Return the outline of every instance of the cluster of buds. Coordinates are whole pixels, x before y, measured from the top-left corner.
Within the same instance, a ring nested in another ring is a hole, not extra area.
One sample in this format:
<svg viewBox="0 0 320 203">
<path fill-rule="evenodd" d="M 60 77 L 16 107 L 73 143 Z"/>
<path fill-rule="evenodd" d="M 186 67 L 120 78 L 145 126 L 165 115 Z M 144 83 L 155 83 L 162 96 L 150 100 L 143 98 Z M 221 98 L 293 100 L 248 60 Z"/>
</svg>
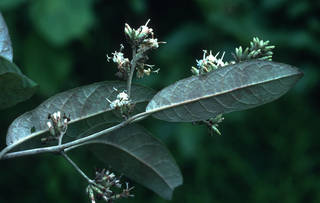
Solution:
<svg viewBox="0 0 320 203">
<path fill-rule="evenodd" d="M 199 60 L 195 60 L 197 61 L 197 67 L 191 67 L 191 72 L 195 75 L 199 75 L 207 73 L 217 69 L 226 65 L 228 65 L 228 63 L 223 61 L 224 53 L 222 55 L 220 58 L 218 58 L 219 52 L 215 55 L 214 56 L 210 50 L 209 55 L 207 51 L 208 50 L 203 50 L 203 59 Z"/>
<path fill-rule="evenodd" d="M 91 200 L 91 203 L 96 203 L 95 199 L 102 199 L 107 202 L 112 202 L 116 200 L 124 198 L 133 197 L 135 196 L 130 192 L 132 191 L 134 187 L 129 187 L 129 184 L 126 182 L 125 184 L 121 183 L 120 179 L 117 179 L 114 173 L 112 173 L 109 171 L 104 169 L 99 172 L 100 171 L 96 171 L 96 176 L 94 180 L 94 182 L 89 184 L 86 190 L 90 200 Z"/>
<path fill-rule="evenodd" d="M 126 36 L 129 40 L 129 42 L 133 44 L 134 46 L 138 46 L 142 44 L 144 40 L 149 41 L 151 40 L 149 39 L 154 39 L 154 36 L 153 29 L 148 27 L 148 23 L 150 22 L 150 18 L 146 23 L 146 24 L 141 26 L 137 29 L 132 29 L 126 22 L 124 31 Z M 156 38 L 155 40 L 157 40 Z"/>
<path fill-rule="evenodd" d="M 128 41 L 131 45 L 134 50 L 133 58 L 131 62 L 128 58 L 125 58 L 123 52 L 124 47 L 125 46 L 121 45 L 120 50 L 113 53 L 110 58 L 107 54 L 107 59 L 108 63 L 111 60 L 117 64 L 118 69 L 117 76 L 125 80 L 127 80 L 130 73 L 131 68 L 137 68 L 137 78 L 141 78 L 145 75 L 149 76 L 151 72 L 158 73 L 159 69 L 153 71 L 153 65 L 145 64 L 149 57 L 145 54 L 150 50 L 157 49 L 161 43 L 166 43 L 164 42 L 158 42 L 158 39 L 154 38 L 153 29 L 148 27 L 149 19 L 146 24 L 141 26 L 137 29 L 131 28 L 129 24 L 125 24 L 125 30 L 124 28 L 125 35 Z"/>
<path fill-rule="evenodd" d="M 51 114 L 49 114 L 48 117 L 49 121 L 46 123 L 48 128 L 51 135 L 50 137 L 42 138 L 41 141 L 44 142 L 51 140 L 55 140 L 62 136 L 66 131 L 70 120 L 70 115 L 68 118 L 64 113 L 62 117 L 60 111 L 58 111 Z"/>
<path fill-rule="evenodd" d="M 146 24 L 141 26 L 137 29 L 133 29 L 127 24 L 125 24 L 125 35 L 130 44 L 137 49 L 136 55 L 134 56 L 137 64 L 137 78 L 141 78 L 145 75 L 149 76 L 151 72 L 158 73 L 159 69 L 155 70 L 153 70 L 154 65 L 145 64 L 145 63 L 148 59 L 147 54 L 146 56 L 147 51 L 154 49 L 157 49 L 161 43 L 166 43 L 164 42 L 158 42 L 158 39 L 154 37 L 153 29 L 148 27 L 148 25 L 150 18 L 146 23 Z"/>
<path fill-rule="evenodd" d="M 110 101 L 107 97 L 106 99 L 109 103 L 110 108 L 112 109 L 116 109 L 120 111 L 121 115 L 125 117 L 126 119 L 132 112 L 134 108 L 134 105 L 129 98 L 128 93 L 127 95 L 126 90 L 123 90 L 125 91 L 119 93 L 114 101 Z M 119 91 L 115 88 L 114 89 L 115 91 Z"/>
<path fill-rule="evenodd" d="M 129 59 L 124 57 L 124 54 L 122 52 L 124 48 L 124 47 L 121 43 L 120 48 L 120 50 L 113 53 L 112 52 L 112 57 L 109 57 L 107 54 L 107 61 L 110 62 L 110 60 L 117 64 L 118 71 L 116 75 L 121 78 L 126 79 L 127 79 L 128 74 L 130 71 L 130 67 L 131 65 Z"/>
<path fill-rule="evenodd" d="M 211 118 L 207 120 L 202 121 L 194 122 L 194 124 L 203 125 L 203 124 L 207 126 L 209 130 L 211 136 L 213 136 L 216 132 L 216 134 L 221 135 L 221 133 L 218 128 L 220 123 L 224 120 L 224 118 L 222 114 L 220 114 L 215 117 L 216 118 Z"/>
<path fill-rule="evenodd" d="M 215 55 L 214 56 L 210 50 L 209 55 L 206 50 L 203 50 L 204 54 L 203 55 L 203 59 L 199 60 L 197 60 L 197 67 L 193 67 L 191 68 L 191 72 L 195 75 L 199 75 L 204 74 L 210 72 L 219 68 L 230 64 L 234 64 L 239 62 L 248 60 L 253 59 L 263 60 L 267 60 L 271 61 L 272 59 L 273 52 L 271 51 L 276 47 L 272 45 L 269 45 L 270 42 L 261 40 L 257 37 L 254 37 L 252 41 L 250 43 L 250 47 L 246 47 L 244 50 L 240 45 L 240 47 L 235 49 L 235 53 L 232 53 L 233 56 L 235 61 L 226 62 L 222 61 L 225 53 L 224 52 L 220 58 L 218 58 L 219 52 Z"/>
<path fill-rule="evenodd" d="M 241 45 L 240 47 L 235 49 L 235 53 L 233 53 L 233 56 L 235 60 L 235 62 L 239 62 L 248 60 L 253 59 L 263 60 L 267 60 L 271 61 L 272 59 L 273 52 L 271 51 L 276 47 L 272 45 L 269 45 L 269 41 L 265 41 L 261 40 L 257 37 L 254 37 L 252 41 L 250 43 L 250 47 L 246 47 L 245 49 L 242 49 Z"/>
</svg>

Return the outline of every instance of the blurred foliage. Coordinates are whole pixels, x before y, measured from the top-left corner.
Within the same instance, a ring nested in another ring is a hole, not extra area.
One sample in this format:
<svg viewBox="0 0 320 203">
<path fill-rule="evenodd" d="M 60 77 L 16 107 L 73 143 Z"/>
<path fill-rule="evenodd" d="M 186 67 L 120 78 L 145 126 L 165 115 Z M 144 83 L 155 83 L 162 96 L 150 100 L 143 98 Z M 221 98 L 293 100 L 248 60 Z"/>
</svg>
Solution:
<svg viewBox="0 0 320 203">
<path fill-rule="evenodd" d="M 317 127 L 320 121 L 319 115 L 320 41 L 320 20 L 319 16 L 320 2 L 309 0 L 273 0 L 263 1 L 227 0 L 223 1 L 213 0 L 159 1 L 135 0 L 131 1 L 75 0 L 0 0 L 0 8 L 8 25 L 13 45 L 15 61 L 26 75 L 38 83 L 42 89 L 32 99 L 7 110 L 0 111 L 1 135 L 0 145 L 4 148 L 6 130 L 12 120 L 22 113 L 31 109 L 52 94 L 81 85 L 103 80 L 114 80 L 115 66 L 107 63 L 105 55 L 118 49 L 120 43 L 124 43 L 123 28 L 125 21 L 134 27 L 145 23 L 147 19 L 151 18 L 150 26 L 155 29 L 156 37 L 169 43 L 164 45 L 150 57 L 150 63 L 162 69 L 159 74 L 136 81 L 158 90 L 165 86 L 190 75 L 190 67 L 195 64 L 195 58 L 201 58 L 203 49 L 210 49 L 214 52 L 223 51 L 230 53 L 236 46 L 245 45 L 255 36 L 276 45 L 274 60 L 294 65 L 301 68 L 305 75 L 295 88 L 279 100 L 256 109 L 227 115 L 221 129 L 223 136 L 208 137 L 207 129 L 189 124 L 168 123 L 151 119 L 143 122 L 150 131 L 166 142 L 181 168 L 184 178 L 184 185 L 177 189 L 171 202 L 250 202 L 254 203 L 273 202 L 291 203 L 300 202 L 320 202 L 320 152 L 319 147 L 320 139 Z M 84 192 L 85 182 L 63 159 L 49 154 L 0 162 L 0 175 L 1 183 L 0 202 L 89 202 Z M 95 166 L 103 167 L 84 149 L 80 149 L 71 154 L 80 167 L 92 175 Z M 120 202 L 167 202 L 156 195 L 136 184 L 135 199 Z M 226 58 L 231 60 L 231 54 L 227 54 Z"/>
<path fill-rule="evenodd" d="M 46 95 L 51 95 L 57 92 L 57 88 L 61 87 L 64 83 L 70 76 L 71 71 L 72 67 L 72 60 L 69 52 L 63 50 L 59 50 L 51 48 L 44 42 L 38 39 L 33 35 L 26 38 L 24 42 L 25 49 L 22 61 L 24 65 L 25 72 L 28 76 L 36 81 L 41 84 L 39 93 Z"/>
<path fill-rule="evenodd" d="M 91 8 L 92 0 L 67 0 L 69 1 L 61 0 L 35 0 L 29 7 L 30 11 L 29 12 L 30 18 L 33 24 L 38 31 L 50 42 L 56 45 L 62 45 L 73 39 L 77 38 L 87 31 L 89 27 L 93 24 L 93 16 Z"/>
<path fill-rule="evenodd" d="M 18 6 L 27 0 L 3 0 L 1 1 L 0 2 L 0 6 L 1 10 L 9 9 L 13 9 L 13 8 Z"/>
</svg>

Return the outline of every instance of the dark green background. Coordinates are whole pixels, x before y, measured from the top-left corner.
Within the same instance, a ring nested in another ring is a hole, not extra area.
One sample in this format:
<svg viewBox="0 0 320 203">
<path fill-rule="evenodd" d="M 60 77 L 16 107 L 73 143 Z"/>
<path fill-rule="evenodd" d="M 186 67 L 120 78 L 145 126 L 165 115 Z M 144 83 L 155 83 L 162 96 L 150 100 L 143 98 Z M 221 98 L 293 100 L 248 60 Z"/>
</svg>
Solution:
<svg viewBox="0 0 320 203">
<path fill-rule="evenodd" d="M 279 202 L 284 203 L 307 202 L 320 202 L 320 164 L 319 107 L 320 49 L 320 19 L 318 15 L 320 8 L 320 2 L 315 0 L 271 0 L 245 1 L 235 0 L 213 1 L 208 0 L 162 1 L 133 0 L 129 1 L 100 0 L 0 0 L 0 8 L 8 25 L 14 49 L 14 60 L 24 73 L 40 85 L 40 89 L 32 99 L 9 109 L 0 111 L 0 146 L 5 147 L 6 130 L 15 117 L 37 106 L 42 101 L 58 92 L 98 81 L 115 79 L 116 65 L 106 62 L 106 54 L 118 49 L 120 43 L 124 43 L 123 29 L 125 21 L 134 27 L 144 24 L 151 17 L 150 26 L 154 29 L 157 39 L 168 42 L 150 55 L 150 63 L 161 69 L 159 74 L 135 81 L 159 90 L 179 79 L 190 76 L 190 67 L 196 64 L 195 60 L 202 57 L 202 50 L 225 51 L 228 60 L 233 48 L 240 45 L 246 46 L 253 37 L 257 36 L 276 45 L 274 60 L 294 65 L 301 68 L 305 75 L 299 83 L 287 94 L 277 101 L 259 108 L 226 115 L 221 128 L 223 136 L 208 137 L 206 128 L 187 124 L 168 123 L 150 119 L 145 122 L 146 127 L 156 136 L 166 142 L 181 168 L 184 178 L 184 184 L 175 191 L 172 202 L 212 202 L 216 203 L 251 202 Z M 0 202 L 88 202 L 85 192 L 85 181 L 61 157 L 49 154 L 0 161 Z M 94 167 L 102 166 L 92 155 L 84 149 L 70 154 L 88 174 L 93 174 Z M 120 202 L 167 202 L 136 183 L 135 199 Z"/>
</svg>

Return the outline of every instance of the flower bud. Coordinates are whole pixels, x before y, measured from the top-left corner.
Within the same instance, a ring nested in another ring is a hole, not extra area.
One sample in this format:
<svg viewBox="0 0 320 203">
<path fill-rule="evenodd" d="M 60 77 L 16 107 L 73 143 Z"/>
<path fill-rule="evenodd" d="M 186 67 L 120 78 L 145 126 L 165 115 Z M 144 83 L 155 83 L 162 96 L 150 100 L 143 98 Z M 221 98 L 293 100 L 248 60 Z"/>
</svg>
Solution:
<svg viewBox="0 0 320 203">
<path fill-rule="evenodd" d="M 144 69 L 144 74 L 148 76 L 150 75 L 151 71 L 151 69 L 149 67 L 148 69 Z"/>
<path fill-rule="evenodd" d="M 125 27 L 124 31 L 127 36 L 131 39 L 132 37 L 132 28 L 126 23 L 125 22 Z"/>
<path fill-rule="evenodd" d="M 49 122 L 48 120 L 47 125 L 49 129 L 50 134 L 54 136 L 55 136 L 55 130 L 50 120 Z"/>
<path fill-rule="evenodd" d="M 199 70 L 196 68 L 192 66 L 191 69 L 192 74 L 195 75 L 199 75 Z"/>
</svg>

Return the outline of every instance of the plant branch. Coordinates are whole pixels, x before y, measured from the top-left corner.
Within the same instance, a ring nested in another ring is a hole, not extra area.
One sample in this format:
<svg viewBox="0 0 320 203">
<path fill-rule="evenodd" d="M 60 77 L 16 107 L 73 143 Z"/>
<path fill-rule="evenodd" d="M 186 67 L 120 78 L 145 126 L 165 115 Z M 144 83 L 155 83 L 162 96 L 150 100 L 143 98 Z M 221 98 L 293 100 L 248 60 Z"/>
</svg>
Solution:
<svg viewBox="0 0 320 203">
<path fill-rule="evenodd" d="M 89 184 L 93 184 L 95 182 L 89 178 L 77 165 L 77 164 L 73 162 L 71 158 L 63 151 L 61 151 L 61 155 L 75 168 L 77 172 L 79 172 L 81 176 L 82 176 L 87 180 Z"/>
<path fill-rule="evenodd" d="M 126 126 L 130 124 L 131 123 L 139 121 L 145 118 L 154 112 L 150 111 L 147 111 L 149 112 L 143 112 L 135 115 L 120 123 L 116 125 L 93 134 L 70 142 L 55 146 L 39 148 L 9 153 L 7 155 L 7 151 L 8 152 L 18 145 L 31 138 L 29 137 L 20 140 L 15 143 L 8 146 L 0 152 L 0 160 L 3 159 L 7 159 L 25 156 L 38 154 L 52 152 L 60 152 L 68 148 L 73 147 L 73 148 L 78 147 L 89 141 L 116 130 Z M 36 136 L 37 135 L 33 135 L 32 138 Z"/>
<path fill-rule="evenodd" d="M 64 131 L 63 134 L 62 132 L 58 139 L 58 145 L 60 146 L 62 143 L 63 137 L 65 133 Z"/>
<path fill-rule="evenodd" d="M 138 56 L 136 54 L 137 47 L 134 44 L 132 47 L 132 59 L 130 67 L 130 72 L 128 77 L 127 84 L 128 97 L 130 98 L 131 93 L 131 89 L 132 81 L 135 69 L 137 64 L 137 60 Z"/>
<path fill-rule="evenodd" d="M 0 161 L 4 156 L 4 155 L 13 149 L 17 146 L 28 140 L 33 138 L 39 135 L 41 135 L 39 134 L 43 132 L 41 131 L 39 131 L 39 132 L 23 138 L 21 139 L 20 139 L 12 144 L 9 145 L 0 152 Z"/>
</svg>

